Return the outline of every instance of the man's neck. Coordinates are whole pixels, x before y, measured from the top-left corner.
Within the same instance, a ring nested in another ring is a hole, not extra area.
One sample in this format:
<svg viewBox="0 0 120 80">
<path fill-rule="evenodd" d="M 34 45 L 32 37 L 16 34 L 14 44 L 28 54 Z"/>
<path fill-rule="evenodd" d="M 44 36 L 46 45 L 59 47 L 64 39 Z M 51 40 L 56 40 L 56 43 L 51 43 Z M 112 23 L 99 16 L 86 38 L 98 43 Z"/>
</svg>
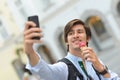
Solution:
<svg viewBox="0 0 120 80">
<path fill-rule="evenodd" d="M 71 50 L 69 51 L 71 54 L 79 57 L 82 58 L 82 54 L 80 50 L 81 49 L 77 49 L 75 50 Z"/>
</svg>

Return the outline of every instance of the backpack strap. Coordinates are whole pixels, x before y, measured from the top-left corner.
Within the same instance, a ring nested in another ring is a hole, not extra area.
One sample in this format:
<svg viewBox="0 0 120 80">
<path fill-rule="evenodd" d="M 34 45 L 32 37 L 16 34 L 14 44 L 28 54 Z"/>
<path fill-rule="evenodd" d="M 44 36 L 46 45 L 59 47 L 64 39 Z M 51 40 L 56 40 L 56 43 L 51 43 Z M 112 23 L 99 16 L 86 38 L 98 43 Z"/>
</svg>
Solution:
<svg viewBox="0 0 120 80">
<path fill-rule="evenodd" d="M 63 62 L 67 64 L 68 68 L 68 80 L 76 80 L 78 76 L 80 80 L 83 80 L 83 76 L 77 69 L 71 61 L 66 58 L 64 58 L 58 61 L 59 62 Z"/>
<path fill-rule="evenodd" d="M 99 79 L 100 80 L 101 80 L 100 74 L 99 74 L 93 66 L 92 64 L 92 66 L 97 75 Z"/>
</svg>

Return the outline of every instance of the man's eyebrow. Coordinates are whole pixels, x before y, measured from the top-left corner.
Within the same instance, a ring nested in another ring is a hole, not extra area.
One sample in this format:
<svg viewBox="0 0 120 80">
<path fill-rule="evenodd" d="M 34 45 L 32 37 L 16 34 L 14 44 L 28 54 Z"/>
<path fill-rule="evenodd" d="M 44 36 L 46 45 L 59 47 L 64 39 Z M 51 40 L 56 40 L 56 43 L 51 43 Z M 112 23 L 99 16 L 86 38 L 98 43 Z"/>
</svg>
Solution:
<svg viewBox="0 0 120 80">
<path fill-rule="evenodd" d="M 75 31 L 71 29 L 70 31 Z"/>
<path fill-rule="evenodd" d="M 83 29 L 77 29 L 77 31 L 83 31 Z M 72 29 L 68 32 L 72 31 L 76 31 L 74 30 L 72 30 Z"/>
<path fill-rule="evenodd" d="M 70 32 L 74 32 L 75 31 L 71 29 L 69 32 L 70 34 Z"/>
<path fill-rule="evenodd" d="M 78 31 L 83 31 L 83 29 L 78 29 Z"/>
</svg>

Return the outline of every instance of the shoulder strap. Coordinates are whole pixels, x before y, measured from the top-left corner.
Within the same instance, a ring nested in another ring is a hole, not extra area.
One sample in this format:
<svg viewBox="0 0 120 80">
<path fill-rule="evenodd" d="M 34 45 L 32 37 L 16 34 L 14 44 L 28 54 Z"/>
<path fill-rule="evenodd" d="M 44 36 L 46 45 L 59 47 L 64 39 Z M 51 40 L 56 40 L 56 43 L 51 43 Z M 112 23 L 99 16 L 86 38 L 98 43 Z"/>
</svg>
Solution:
<svg viewBox="0 0 120 80">
<path fill-rule="evenodd" d="M 80 80 L 83 80 L 83 76 L 76 68 L 71 61 L 70 61 L 66 58 L 64 58 L 58 61 L 59 63 L 60 61 L 66 63 L 68 67 L 68 80 L 76 80 L 76 79 L 78 76 Z"/>
</svg>

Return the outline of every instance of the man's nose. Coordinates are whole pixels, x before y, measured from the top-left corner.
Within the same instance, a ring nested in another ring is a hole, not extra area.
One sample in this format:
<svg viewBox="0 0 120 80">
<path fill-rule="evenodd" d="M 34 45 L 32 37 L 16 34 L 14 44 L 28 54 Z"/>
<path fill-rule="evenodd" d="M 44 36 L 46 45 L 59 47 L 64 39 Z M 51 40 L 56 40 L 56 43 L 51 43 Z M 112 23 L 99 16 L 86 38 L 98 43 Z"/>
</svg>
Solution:
<svg viewBox="0 0 120 80">
<path fill-rule="evenodd" d="M 75 38 L 79 38 L 79 34 L 77 33 L 75 33 L 74 36 Z"/>
</svg>

